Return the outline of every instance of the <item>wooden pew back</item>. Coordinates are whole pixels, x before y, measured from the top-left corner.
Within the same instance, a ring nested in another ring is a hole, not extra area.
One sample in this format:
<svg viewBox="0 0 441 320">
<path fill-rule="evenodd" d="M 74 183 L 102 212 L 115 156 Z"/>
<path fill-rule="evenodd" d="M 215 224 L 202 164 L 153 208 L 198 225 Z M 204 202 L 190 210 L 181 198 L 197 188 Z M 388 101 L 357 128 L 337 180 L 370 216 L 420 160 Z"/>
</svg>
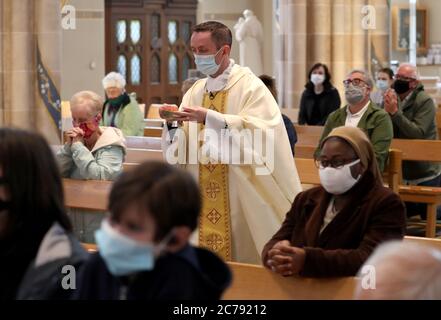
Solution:
<svg viewBox="0 0 441 320">
<path fill-rule="evenodd" d="M 107 211 L 108 199 L 112 185 L 112 181 L 90 180 L 85 180 L 63 179 L 63 186 L 65 198 L 65 206 L 69 208 L 83 209 L 89 211 Z"/>
<path fill-rule="evenodd" d="M 131 148 L 127 148 L 126 153 L 125 162 L 132 163 L 142 163 L 146 161 L 154 160 L 159 161 L 164 161 L 163 156 L 162 150 L 143 149 Z"/>
<path fill-rule="evenodd" d="M 161 127 L 151 127 L 147 126 L 145 127 L 144 128 L 144 136 L 147 137 L 161 137 L 162 135 L 163 128 Z"/>
<path fill-rule="evenodd" d="M 413 243 L 426 246 L 430 246 L 438 250 L 441 250 L 441 239 L 431 238 L 418 237 L 410 236 L 405 236 L 403 240 L 406 243 Z"/>
<path fill-rule="evenodd" d="M 335 278 L 318 279 L 294 277 L 283 277 L 268 270 L 262 266 L 228 262 L 233 274 L 233 282 L 231 286 L 225 293 L 223 297 L 224 300 L 289 300 L 300 299 L 315 300 L 319 299 L 328 300 L 351 299 L 355 288 L 359 280 L 355 277 Z"/>
<path fill-rule="evenodd" d="M 441 141 L 437 140 L 428 140 L 410 139 L 412 140 L 404 139 L 393 139 L 392 141 L 391 148 L 398 149 L 403 152 L 402 157 L 403 160 L 416 161 L 432 161 L 436 162 L 441 161 Z"/>
<path fill-rule="evenodd" d="M 131 136 L 127 136 L 125 137 L 126 141 L 126 144 L 127 148 L 134 149 L 144 149 L 157 150 L 161 150 L 162 146 L 162 139 L 157 137 L 149 137 Z"/>
</svg>

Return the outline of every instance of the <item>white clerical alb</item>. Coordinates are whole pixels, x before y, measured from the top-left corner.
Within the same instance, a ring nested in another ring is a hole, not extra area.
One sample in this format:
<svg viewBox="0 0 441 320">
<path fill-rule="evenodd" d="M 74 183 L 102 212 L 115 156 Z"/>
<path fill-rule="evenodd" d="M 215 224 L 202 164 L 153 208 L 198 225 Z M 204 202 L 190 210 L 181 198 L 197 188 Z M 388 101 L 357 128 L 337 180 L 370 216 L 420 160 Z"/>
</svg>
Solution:
<svg viewBox="0 0 441 320">
<path fill-rule="evenodd" d="M 221 252 L 221 256 L 230 255 L 226 258 L 235 261 L 260 264 L 260 255 L 264 245 L 279 228 L 295 197 L 302 190 L 293 158 L 288 138 L 278 105 L 264 85 L 248 68 L 244 68 L 232 62 L 227 70 L 216 79 L 200 79 L 185 94 L 181 106 L 201 106 L 209 108 L 204 129 L 215 133 L 220 137 L 231 136 L 232 140 L 225 140 L 224 143 L 230 143 L 231 149 L 237 149 L 242 156 L 250 153 L 259 163 L 239 163 L 227 162 L 226 148 L 221 148 L 206 136 L 200 137 L 213 151 L 208 154 L 209 164 L 194 163 L 195 154 L 194 147 L 201 145 L 197 134 L 202 126 L 194 122 L 184 122 L 181 130 L 175 134 L 175 143 L 169 146 L 164 138 L 164 153 L 166 157 L 176 152 L 181 165 L 193 175 L 200 185 L 205 204 L 201 214 L 201 220 L 206 224 L 197 230 L 192 238 L 192 243 L 196 245 L 201 243 L 216 252 Z M 248 149 L 237 141 L 243 141 L 241 134 L 245 131 L 260 133 L 261 148 Z M 223 170 L 217 178 L 224 174 L 221 180 L 210 180 L 210 171 Z M 230 244 L 231 251 L 225 252 L 224 243 Z M 227 194 L 222 194 L 222 189 L 226 186 Z M 213 209 L 207 210 L 206 205 L 212 205 Z M 222 210 L 226 210 L 229 215 L 224 215 Z M 165 128 L 164 137 L 168 134 Z M 217 88 L 221 91 L 211 91 Z"/>
</svg>

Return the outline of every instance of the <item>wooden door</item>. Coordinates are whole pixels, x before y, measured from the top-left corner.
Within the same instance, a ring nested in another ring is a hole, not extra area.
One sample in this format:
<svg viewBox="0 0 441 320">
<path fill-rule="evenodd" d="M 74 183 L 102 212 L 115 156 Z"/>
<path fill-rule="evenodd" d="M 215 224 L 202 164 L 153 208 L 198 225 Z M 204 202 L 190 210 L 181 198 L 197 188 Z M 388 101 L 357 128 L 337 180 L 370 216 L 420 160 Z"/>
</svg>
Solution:
<svg viewBox="0 0 441 320">
<path fill-rule="evenodd" d="M 132 0 L 128 1 L 116 0 L 106 0 L 106 72 L 117 71 L 124 75 L 127 81 L 127 92 L 136 92 L 139 102 L 149 105 L 153 103 L 179 103 L 182 97 L 181 90 L 182 82 L 188 77 L 188 70 L 195 68 L 190 46 L 191 28 L 195 25 L 197 0 Z"/>
</svg>

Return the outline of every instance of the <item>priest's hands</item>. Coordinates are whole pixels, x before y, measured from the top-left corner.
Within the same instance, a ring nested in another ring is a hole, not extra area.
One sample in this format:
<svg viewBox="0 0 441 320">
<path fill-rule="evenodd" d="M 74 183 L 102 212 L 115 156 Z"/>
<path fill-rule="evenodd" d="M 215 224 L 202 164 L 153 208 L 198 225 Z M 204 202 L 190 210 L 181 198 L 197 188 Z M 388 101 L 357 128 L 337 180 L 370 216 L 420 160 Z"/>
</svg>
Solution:
<svg viewBox="0 0 441 320">
<path fill-rule="evenodd" d="M 194 121 L 200 123 L 205 123 L 207 113 L 207 109 L 202 107 L 197 106 L 193 107 L 183 107 L 182 111 L 171 109 L 171 106 L 162 106 L 159 110 L 159 114 L 161 118 L 166 120 L 167 122 L 176 121 L 180 122 L 185 121 Z"/>
<path fill-rule="evenodd" d="M 196 121 L 196 122 L 205 124 L 207 114 L 207 110 L 206 108 L 195 106 L 197 107 L 185 107 L 184 106 L 182 114 L 183 113 L 187 115 L 184 121 Z"/>
<path fill-rule="evenodd" d="M 273 247 L 268 253 L 268 258 L 266 264 L 271 270 L 284 276 L 289 276 L 297 274 L 303 269 L 306 254 L 304 249 L 296 247 L 291 246 L 289 240 L 284 240 L 276 243 Z"/>
</svg>

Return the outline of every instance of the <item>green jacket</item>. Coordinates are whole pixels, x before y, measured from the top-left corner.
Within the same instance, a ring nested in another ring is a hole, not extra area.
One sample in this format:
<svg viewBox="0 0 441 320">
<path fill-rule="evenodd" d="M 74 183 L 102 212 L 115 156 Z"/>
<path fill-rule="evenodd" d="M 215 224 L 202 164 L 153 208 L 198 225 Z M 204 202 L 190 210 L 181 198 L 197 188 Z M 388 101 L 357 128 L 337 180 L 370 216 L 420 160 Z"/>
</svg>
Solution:
<svg viewBox="0 0 441 320">
<path fill-rule="evenodd" d="M 358 123 L 358 128 L 363 129 L 370 139 L 373 145 L 379 167 L 381 172 L 384 170 L 388 157 L 389 148 L 393 137 L 393 129 L 391 121 L 387 113 L 372 102 L 370 102 L 367 110 Z M 348 105 L 339 109 L 330 114 L 327 120 L 318 146 L 315 155 L 318 156 L 320 151 L 320 146 L 324 138 L 328 136 L 331 131 L 336 127 L 345 126 Z"/>
<path fill-rule="evenodd" d="M 144 117 L 135 98 L 129 95 L 131 101 L 127 104 L 120 107 L 115 116 L 114 125 L 112 125 L 112 116 L 108 112 L 109 103 L 105 103 L 103 110 L 103 116 L 100 125 L 103 126 L 109 127 L 113 126 L 120 129 L 123 132 L 124 136 L 144 136 Z"/>
<path fill-rule="evenodd" d="M 67 143 L 58 151 L 56 156 L 61 172 L 62 177 L 74 179 L 95 180 L 113 180 L 122 172 L 125 153 L 124 137 L 118 128 L 102 128 L 103 132 L 97 141 L 94 147 L 91 151 L 84 146 L 82 142 L 76 142 L 71 145 Z"/>
<path fill-rule="evenodd" d="M 425 93 L 423 84 L 419 84 L 411 94 L 409 98 L 404 100 L 404 103 L 399 100 L 399 110 L 391 117 L 394 131 L 394 138 L 405 139 L 412 139 L 437 140 L 437 131 L 435 119 L 436 113 L 435 105 L 431 97 Z M 403 161 L 403 178 L 407 180 L 415 180 L 437 175 L 441 172 L 441 164 L 436 162 L 410 161 Z"/>
</svg>

